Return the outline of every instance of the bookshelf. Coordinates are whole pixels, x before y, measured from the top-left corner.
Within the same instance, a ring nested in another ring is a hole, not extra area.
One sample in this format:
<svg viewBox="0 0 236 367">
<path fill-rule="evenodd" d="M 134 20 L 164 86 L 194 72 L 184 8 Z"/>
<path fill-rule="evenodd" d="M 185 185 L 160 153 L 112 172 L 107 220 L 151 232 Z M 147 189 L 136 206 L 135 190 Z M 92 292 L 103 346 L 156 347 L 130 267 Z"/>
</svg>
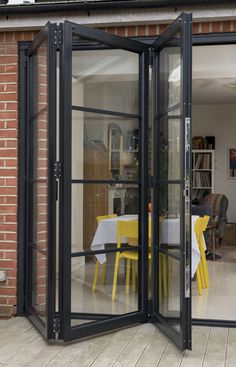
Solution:
<svg viewBox="0 0 236 367">
<path fill-rule="evenodd" d="M 215 161 L 215 151 L 207 149 L 203 150 L 204 149 L 198 149 L 196 150 L 192 150 L 192 201 L 200 201 L 206 194 L 210 193 L 214 193 L 214 183 L 215 165 L 214 167 Z"/>
</svg>

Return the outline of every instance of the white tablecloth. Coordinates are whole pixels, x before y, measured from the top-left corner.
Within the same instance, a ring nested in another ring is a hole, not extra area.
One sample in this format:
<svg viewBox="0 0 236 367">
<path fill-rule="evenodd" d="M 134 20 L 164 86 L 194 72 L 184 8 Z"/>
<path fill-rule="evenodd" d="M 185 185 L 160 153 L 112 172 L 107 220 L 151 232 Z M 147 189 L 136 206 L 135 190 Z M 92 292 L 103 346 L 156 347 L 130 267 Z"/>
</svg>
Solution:
<svg viewBox="0 0 236 367">
<path fill-rule="evenodd" d="M 107 219 L 101 220 L 98 225 L 91 246 L 91 251 L 101 250 L 105 250 L 105 244 L 110 243 L 117 243 L 117 220 L 132 220 L 137 219 L 138 215 L 124 215 L 118 217 Z M 180 233 L 179 217 L 174 219 L 164 219 L 162 223 L 162 242 L 170 244 L 175 244 L 179 243 Z M 192 216 L 192 277 L 193 277 L 197 268 L 198 264 L 200 260 L 200 253 L 197 242 L 194 230 L 194 225 L 198 217 L 199 216 Z M 106 260 L 106 254 L 99 254 L 95 256 L 102 265 Z"/>
</svg>

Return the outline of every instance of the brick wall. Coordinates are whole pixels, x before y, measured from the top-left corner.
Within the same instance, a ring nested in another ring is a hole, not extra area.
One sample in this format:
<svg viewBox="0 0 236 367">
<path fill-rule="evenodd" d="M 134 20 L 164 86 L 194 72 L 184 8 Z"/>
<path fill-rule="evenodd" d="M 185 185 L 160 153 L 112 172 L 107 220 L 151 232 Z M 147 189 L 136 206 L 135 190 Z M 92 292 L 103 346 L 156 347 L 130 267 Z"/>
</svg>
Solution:
<svg viewBox="0 0 236 367">
<path fill-rule="evenodd" d="M 0 282 L 0 305 L 6 305 L 13 306 L 12 312 L 15 313 L 16 297 L 17 271 L 17 201 L 18 149 L 18 142 L 17 138 L 18 134 L 18 41 L 23 40 L 31 40 L 34 36 L 34 32 L 4 32 L 0 34 L 0 270 L 5 270 L 7 275 L 7 282 Z"/>
<path fill-rule="evenodd" d="M 13 307 L 11 312 L 15 313 L 16 299 L 17 269 L 17 204 L 18 146 L 18 82 L 19 78 L 18 73 L 18 41 L 33 39 L 37 32 L 4 32 L 0 33 L 0 270 L 5 270 L 7 274 L 7 282 L 0 282 L 0 305 L 8 305 Z M 106 31 L 122 36 L 146 36 L 159 35 L 166 29 L 167 25 L 162 24 L 160 25 L 147 25 L 131 26 L 109 27 L 101 28 Z M 193 33 L 224 32 L 236 32 L 236 21 L 223 21 L 225 22 L 193 23 Z"/>
</svg>

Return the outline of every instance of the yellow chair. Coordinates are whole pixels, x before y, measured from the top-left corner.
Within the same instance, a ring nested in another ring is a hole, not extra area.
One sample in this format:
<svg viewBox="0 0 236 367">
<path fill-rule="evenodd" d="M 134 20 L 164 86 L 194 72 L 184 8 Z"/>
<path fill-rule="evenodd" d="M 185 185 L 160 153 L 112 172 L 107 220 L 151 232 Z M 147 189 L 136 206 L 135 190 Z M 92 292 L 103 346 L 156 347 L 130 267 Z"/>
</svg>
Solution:
<svg viewBox="0 0 236 367">
<path fill-rule="evenodd" d="M 97 279 L 98 277 L 100 264 L 98 260 L 96 258 L 96 265 L 93 282 L 93 288 L 92 286 L 93 291 L 96 291 Z M 110 215 L 97 216 L 96 219 L 98 225 L 100 221 L 104 219 L 108 219 L 117 217 L 117 214 L 108 214 Z M 106 264 L 105 262 L 102 266 L 102 275 L 101 284 L 105 284 L 106 276 Z"/>
<path fill-rule="evenodd" d="M 116 293 L 117 281 L 119 265 L 119 262 L 122 258 L 127 260 L 126 271 L 126 280 L 125 285 L 126 283 L 125 292 L 127 293 L 129 292 L 130 278 L 130 266 L 132 260 L 132 275 L 133 291 L 135 291 L 136 273 L 136 266 L 138 259 L 138 251 L 136 250 L 130 251 L 116 252 L 113 282 L 112 295 L 112 301 L 115 301 Z M 121 242 L 123 238 L 126 238 L 128 245 L 137 245 L 138 241 L 138 220 L 122 221 L 122 220 L 117 222 L 117 248 L 121 248 Z M 151 260 L 151 252 L 149 251 L 148 255 L 148 259 Z"/>
<path fill-rule="evenodd" d="M 209 279 L 208 270 L 205 253 L 203 237 L 203 234 L 206 229 L 210 216 L 205 216 L 202 218 L 198 218 L 195 224 L 194 230 L 195 230 L 196 237 L 199 248 L 200 254 L 200 260 L 198 266 L 196 270 L 196 275 L 199 295 L 203 294 L 202 293 L 202 289 L 204 288 L 208 288 L 209 286 Z"/>
</svg>

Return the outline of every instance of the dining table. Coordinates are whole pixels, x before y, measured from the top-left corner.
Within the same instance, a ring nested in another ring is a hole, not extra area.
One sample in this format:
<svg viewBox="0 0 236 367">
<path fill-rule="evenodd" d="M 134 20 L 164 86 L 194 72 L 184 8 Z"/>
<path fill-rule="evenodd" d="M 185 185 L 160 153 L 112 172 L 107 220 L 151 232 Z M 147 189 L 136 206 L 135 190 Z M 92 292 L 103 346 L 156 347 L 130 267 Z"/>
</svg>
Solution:
<svg viewBox="0 0 236 367">
<path fill-rule="evenodd" d="M 107 219 L 100 220 L 97 227 L 91 246 L 91 251 L 105 250 L 105 244 L 117 244 L 117 222 L 120 220 L 124 221 L 137 220 L 139 215 L 133 214 L 127 214 Z M 180 240 L 180 218 L 165 218 L 160 221 L 161 225 L 161 237 L 162 243 L 165 243 L 169 245 L 176 245 Z M 191 217 L 191 248 L 192 246 L 191 257 L 192 263 L 191 276 L 193 277 L 195 273 L 200 260 L 200 253 L 198 244 L 194 229 L 195 224 L 199 216 L 193 214 Z M 101 265 L 106 262 L 106 253 L 101 253 L 96 255 L 98 261 Z M 127 242 L 124 237 L 123 242 Z M 150 219 L 151 221 L 151 214 Z"/>
</svg>

